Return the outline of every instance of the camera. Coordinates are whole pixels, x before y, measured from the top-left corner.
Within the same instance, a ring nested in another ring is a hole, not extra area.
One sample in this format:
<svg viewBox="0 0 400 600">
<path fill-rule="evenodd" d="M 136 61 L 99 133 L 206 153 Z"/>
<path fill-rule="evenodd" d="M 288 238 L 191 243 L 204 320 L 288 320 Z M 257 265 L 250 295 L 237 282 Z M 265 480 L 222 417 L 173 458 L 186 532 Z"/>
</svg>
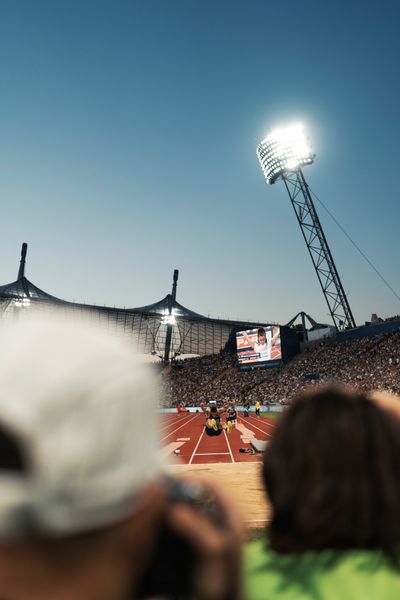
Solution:
<svg viewBox="0 0 400 600">
<path fill-rule="evenodd" d="M 160 596 L 172 600 L 188 600 L 193 598 L 193 584 L 192 580 L 195 566 L 195 554 L 187 541 L 169 528 L 165 521 L 160 528 L 154 555 L 146 569 L 135 597 L 139 599 L 151 598 Z M 166 482 L 168 494 L 168 503 L 183 502 L 188 504 L 201 514 L 207 516 L 216 527 L 223 527 L 225 522 L 223 513 L 218 503 L 210 494 L 208 489 L 201 484 L 183 480 L 168 478 Z"/>
</svg>

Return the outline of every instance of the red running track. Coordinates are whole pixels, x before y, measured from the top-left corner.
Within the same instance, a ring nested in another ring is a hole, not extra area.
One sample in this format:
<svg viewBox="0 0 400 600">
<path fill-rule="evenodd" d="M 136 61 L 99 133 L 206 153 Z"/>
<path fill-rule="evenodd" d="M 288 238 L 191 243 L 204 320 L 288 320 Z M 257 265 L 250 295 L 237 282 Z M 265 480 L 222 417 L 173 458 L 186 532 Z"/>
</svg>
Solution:
<svg viewBox="0 0 400 600">
<path fill-rule="evenodd" d="M 250 440 L 254 438 L 264 441 L 269 439 L 275 426 L 275 421 L 264 417 L 259 418 L 252 416 L 245 418 L 239 415 L 237 426 L 233 427 L 230 434 L 224 431 L 218 436 L 209 436 L 204 433 L 205 427 L 205 418 L 203 413 L 197 413 L 172 414 L 168 413 L 163 415 L 160 427 L 160 444 L 167 463 L 176 464 L 178 459 L 174 451 L 179 450 L 179 462 L 186 464 L 227 463 L 246 462 L 261 462 L 261 455 L 238 452 L 240 448 L 251 449 Z"/>
</svg>

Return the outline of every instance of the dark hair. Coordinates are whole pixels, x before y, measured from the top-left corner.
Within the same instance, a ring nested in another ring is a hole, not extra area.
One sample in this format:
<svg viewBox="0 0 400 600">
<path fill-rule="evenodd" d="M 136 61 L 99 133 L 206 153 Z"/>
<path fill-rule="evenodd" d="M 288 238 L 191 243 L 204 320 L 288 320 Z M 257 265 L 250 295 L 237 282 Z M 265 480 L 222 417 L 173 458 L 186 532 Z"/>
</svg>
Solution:
<svg viewBox="0 0 400 600">
<path fill-rule="evenodd" d="M 265 453 L 263 472 L 267 492 L 274 512 L 269 528 L 269 545 L 278 552 L 285 553 L 326 549 L 366 549 L 379 548 L 398 563 L 398 554 L 400 546 L 400 422 L 381 409 L 364 395 L 330 387 L 298 398 L 282 418 Z"/>
<path fill-rule="evenodd" d="M 261 327 L 259 328 L 258 329 L 258 333 L 257 331 L 258 336 L 262 335 L 266 336 L 266 333 L 265 328 Z"/>
</svg>

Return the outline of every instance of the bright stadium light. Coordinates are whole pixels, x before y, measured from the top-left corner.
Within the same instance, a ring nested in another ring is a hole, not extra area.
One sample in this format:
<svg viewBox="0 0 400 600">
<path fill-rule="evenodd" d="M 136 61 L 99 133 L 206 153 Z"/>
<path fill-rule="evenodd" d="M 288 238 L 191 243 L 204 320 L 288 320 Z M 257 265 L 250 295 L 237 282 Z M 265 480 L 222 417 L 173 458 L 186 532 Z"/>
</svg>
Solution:
<svg viewBox="0 0 400 600">
<path fill-rule="evenodd" d="M 275 130 L 264 139 L 259 145 L 257 149 L 257 154 L 266 179 L 268 183 L 273 184 L 280 176 L 286 172 L 293 172 L 305 165 L 311 164 L 315 156 L 312 150 L 302 124 L 296 124 L 284 128 L 280 128 Z"/>
<path fill-rule="evenodd" d="M 28 308 L 30 305 L 30 299 L 26 297 L 21 297 L 23 298 L 16 299 L 14 302 L 14 306 L 18 308 Z"/>
<path fill-rule="evenodd" d="M 302 172 L 302 167 L 313 163 L 315 155 L 312 151 L 310 143 L 302 125 L 296 124 L 288 127 L 277 129 L 267 136 L 257 147 L 257 155 L 264 175 L 268 183 L 272 184 L 279 178 L 283 181 L 287 190 L 323 292 L 337 332 L 356 326 L 355 321 L 318 216 L 309 189 Z"/>
<path fill-rule="evenodd" d="M 167 314 L 169 313 L 162 315 L 161 324 L 164 325 L 176 325 L 176 319 L 174 315 L 175 314 Z"/>
<path fill-rule="evenodd" d="M 173 276 L 173 280 L 172 293 L 167 296 L 167 307 L 164 311 L 164 314 L 161 321 L 162 325 L 166 325 L 166 335 L 165 340 L 164 355 L 163 360 L 166 365 L 169 361 L 169 357 L 171 349 L 173 327 L 177 325 L 176 316 L 174 306 L 176 300 L 177 280 L 178 282 L 179 271 L 175 268 Z"/>
</svg>

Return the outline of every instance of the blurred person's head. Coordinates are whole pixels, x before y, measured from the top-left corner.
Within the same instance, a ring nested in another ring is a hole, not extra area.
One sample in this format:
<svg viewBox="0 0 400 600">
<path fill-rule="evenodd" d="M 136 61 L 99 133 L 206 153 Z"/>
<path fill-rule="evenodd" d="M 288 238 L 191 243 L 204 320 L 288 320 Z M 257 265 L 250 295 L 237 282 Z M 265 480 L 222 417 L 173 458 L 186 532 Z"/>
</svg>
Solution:
<svg viewBox="0 0 400 600">
<path fill-rule="evenodd" d="M 71 600 L 97 600 L 126 597 L 135 575 L 139 576 L 152 547 L 160 517 L 162 498 L 154 483 L 160 471 L 157 449 L 156 392 L 151 374 L 124 340 L 82 322 L 31 317 L 17 322 L 0 324 L 0 599 L 5 600 Z"/>
<path fill-rule="evenodd" d="M 269 541 L 272 548 L 281 553 L 292 553 L 329 548 L 334 549 L 366 549 L 379 548 L 396 559 L 400 541 L 400 419 L 396 418 L 377 402 L 364 395 L 331 387 L 298 397 L 280 421 L 265 452 L 263 473 L 268 495 L 272 505 L 272 520 L 269 527 Z"/>
</svg>

